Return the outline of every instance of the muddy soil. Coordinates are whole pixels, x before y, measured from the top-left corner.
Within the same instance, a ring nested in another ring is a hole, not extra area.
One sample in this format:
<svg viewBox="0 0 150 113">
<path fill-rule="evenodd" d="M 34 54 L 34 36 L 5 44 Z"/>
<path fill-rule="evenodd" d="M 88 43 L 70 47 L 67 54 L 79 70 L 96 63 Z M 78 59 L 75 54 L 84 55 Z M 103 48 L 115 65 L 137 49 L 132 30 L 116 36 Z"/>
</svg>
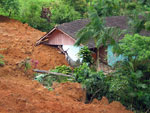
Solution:
<svg viewBox="0 0 150 113">
<path fill-rule="evenodd" d="M 33 76 L 32 69 L 26 72 L 25 71 L 23 65 L 21 65 L 24 60 L 29 58 L 33 61 L 39 62 L 38 63 L 36 68 L 48 70 L 53 68 L 58 65 L 68 65 L 63 54 L 59 53 L 58 49 L 53 47 L 41 45 L 37 47 L 34 46 L 36 41 L 46 33 L 42 32 L 32 28 L 26 24 L 22 24 L 21 22 L 2 16 L 0 16 L 0 53 L 5 57 L 5 61 L 6 65 L 4 67 L 0 67 L 0 113 L 133 113 L 127 110 L 123 105 L 118 102 L 114 102 L 110 103 L 108 102 L 107 98 L 103 97 L 102 101 L 95 100 L 90 104 L 84 104 L 85 96 L 85 91 L 82 89 L 80 84 L 76 83 L 68 83 L 70 82 L 60 84 L 54 83 L 53 87 L 54 91 L 49 91 L 36 81 L 32 80 Z M 32 68 L 35 68 L 34 62 Z"/>
<path fill-rule="evenodd" d="M 54 91 L 49 91 L 41 85 L 35 81 L 32 81 L 26 78 L 22 77 L 12 77 L 8 76 L 6 77 L 0 77 L 0 95 L 1 93 L 0 100 L 0 112 L 3 113 L 133 113 L 130 111 L 126 110 L 124 106 L 117 102 L 108 103 L 108 101 L 105 97 L 100 101 L 94 100 L 94 102 L 90 104 L 84 104 L 83 99 L 84 101 L 85 95 L 84 91 L 82 91 L 81 85 L 77 83 L 69 83 L 55 84 L 55 88 Z"/>
<path fill-rule="evenodd" d="M 21 66 L 21 63 L 26 59 L 31 59 L 32 63 L 31 63 L 33 68 L 43 69 L 46 70 L 52 69 L 59 65 L 68 65 L 63 54 L 61 54 L 57 48 L 49 46 L 41 45 L 40 45 L 36 47 L 35 46 L 36 41 L 44 35 L 45 33 L 28 26 L 28 24 L 23 24 L 20 22 L 16 20 L 10 19 L 6 17 L 2 16 L 0 16 L 0 54 L 2 54 L 5 58 L 6 66 L 3 68 L 1 68 L 1 74 L 5 75 L 9 75 L 10 72 L 12 72 L 15 77 L 16 75 L 17 77 L 18 73 L 25 76 L 23 72 L 25 67 Z M 35 64 L 34 62 L 38 62 L 38 63 L 35 68 Z M 32 75 L 29 70 L 29 73 L 27 73 L 28 77 L 30 74 Z"/>
</svg>

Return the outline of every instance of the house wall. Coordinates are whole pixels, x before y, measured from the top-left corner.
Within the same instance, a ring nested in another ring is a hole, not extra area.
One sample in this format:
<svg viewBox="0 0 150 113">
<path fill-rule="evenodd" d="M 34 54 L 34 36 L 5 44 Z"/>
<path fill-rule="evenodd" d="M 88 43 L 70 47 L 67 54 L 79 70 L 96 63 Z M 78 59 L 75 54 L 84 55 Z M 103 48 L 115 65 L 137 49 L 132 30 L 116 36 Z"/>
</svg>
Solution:
<svg viewBox="0 0 150 113">
<path fill-rule="evenodd" d="M 107 47 L 106 47 L 103 46 L 99 48 L 99 51 L 100 61 L 107 64 Z M 93 48 L 89 50 L 93 51 L 92 56 L 96 62 L 97 56 L 97 49 L 95 48 Z"/>
<path fill-rule="evenodd" d="M 116 56 L 117 55 L 113 53 L 113 46 L 109 45 L 107 51 L 107 59 L 108 65 L 113 66 L 114 66 L 114 65 L 117 61 L 121 61 L 125 59 L 126 58 L 122 55 Z"/>
<path fill-rule="evenodd" d="M 48 36 L 48 44 L 53 45 L 74 45 L 75 41 L 74 39 L 60 31 L 56 29 L 53 33 L 50 33 L 52 34 Z"/>
</svg>

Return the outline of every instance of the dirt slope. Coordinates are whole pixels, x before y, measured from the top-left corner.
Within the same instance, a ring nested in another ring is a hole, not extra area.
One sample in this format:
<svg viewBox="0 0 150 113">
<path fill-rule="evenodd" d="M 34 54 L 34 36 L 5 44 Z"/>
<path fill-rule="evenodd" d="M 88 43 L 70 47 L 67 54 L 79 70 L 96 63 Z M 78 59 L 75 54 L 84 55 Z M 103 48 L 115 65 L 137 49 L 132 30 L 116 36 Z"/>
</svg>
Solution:
<svg viewBox="0 0 150 113">
<path fill-rule="evenodd" d="M 109 104 L 107 99 L 105 98 L 104 98 L 100 101 L 96 101 L 91 104 L 84 104 L 81 99 L 84 99 L 84 93 L 79 83 L 64 83 L 57 85 L 55 85 L 55 90 L 51 92 L 50 92 L 38 83 L 36 81 L 32 81 L 21 77 L 17 78 L 11 77 L 1 77 L 0 80 L 0 95 L 1 93 L 0 100 L 0 112 L 3 113 L 133 113 L 129 111 L 128 111 L 118 102 L 113 102 Z"/>
<path fill-rule="evenodd" d="M 6 65 L 3 70 L 4 74 L 3 72 L 4 75 L 9 75 L 10 71 L 21 71 L 20 74 L 22 74 L 23 69 L 19 69 L 21 68 L 16 65 L 17 64 L 21 63 L 24 59 L 29 58 L 33 60 L 38 62 L 37 66 L 36 68 L 40 69 L 44 69 L 46 70 L 54 68 L 56 66 L 65 64 L 66 66 L 67 64 L 67 63 L 63 54 L 60 54 L 58 49 L 53 47 L 41 45 L 37 47 L 34 46 L 36 41 L 46 33 L 44 33 L 38 30 L 32 28 L 26 24 L 23 24 L 16 20 L 6 18 L 8 17 L 0 16 L 0 54 L 3 54 L 5 58 L 6 62 Z M 12 74 L 15 75 L 16 75 L 16 73 Z"/>
<path fill-rule="evenodd" d="M 0 113 L 132 113 L 126 110 L 119 102 L 114 102 L 109 104 L 107 99 L 105 97 L 100 101 L 94 100 L 93 104 L 84 104 L 85 94 L 81 87 L 79 83 L 70 83 L 54 84 L 54 91 L 51 92 L 35 81 L 31 80 L 33 73 L 31 70 L 25 74 L 24 67 L 20 66 L 21 62 L 26 58 L 30 58 L 34 61 L 38 62 L 37 68 L 40 69 L 47 69 L 45 70 L 51 69 L 58 65 L 68 64 L 67 63 L 64 58 L 64 55 L 60 54 L 56 48 L 41 45 L 37 47 L 34 46 L 36 40 L 45 34 L 45 33 L 39 31 L 30 27 L 26 24 L 22 24 L 21 22 L 1 16 L 0 17 L 0 54 L 4 54 L 6 64 L 4 67 L 0 67 Z"/>
</svg>

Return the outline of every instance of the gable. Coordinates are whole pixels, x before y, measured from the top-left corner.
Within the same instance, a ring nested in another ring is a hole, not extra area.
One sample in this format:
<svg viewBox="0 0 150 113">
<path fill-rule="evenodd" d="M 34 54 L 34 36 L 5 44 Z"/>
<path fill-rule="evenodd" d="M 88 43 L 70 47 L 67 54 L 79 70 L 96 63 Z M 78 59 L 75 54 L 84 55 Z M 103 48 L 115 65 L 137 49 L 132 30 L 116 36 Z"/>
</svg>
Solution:
<svg viewBox="0 0 150 113">
<path fill-rule="evenodd" d="M 61 31 L 57 29 L 55 29 L 52 33 L 47 36 L 48 41 L 47 42 L 48 45 L 74 45 L 75 41 L 72 37 Z"/>
</svg>

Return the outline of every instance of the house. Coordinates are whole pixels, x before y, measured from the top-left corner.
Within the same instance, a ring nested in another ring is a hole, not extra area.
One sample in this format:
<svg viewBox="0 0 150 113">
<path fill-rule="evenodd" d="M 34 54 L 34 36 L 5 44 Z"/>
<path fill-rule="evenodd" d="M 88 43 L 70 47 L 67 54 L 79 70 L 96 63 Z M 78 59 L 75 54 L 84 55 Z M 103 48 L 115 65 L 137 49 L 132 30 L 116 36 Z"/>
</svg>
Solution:
<svg viewBox="0 0 150 113">
<path fill-rule="evenodd" d="M 79 19 L 81 20 L 76 20 L 71 22 L 65 23 L 57 26 L 49 32 L 39 39 L 36 43 L 36 45 L 43 44 L 56 46 L 67 45 L 74 45 L 77 38 L 76 35 L 76 33 L 86 26 L 89 22 L 89 20 L 87 19 Z M 101 62 L 106 63 L 111 66 L 113 66 L 114 63 L 124 58 L 121 56 L 117 57 L 113 54 L 111 45 L 108 45 L 108 47 L 101 46 L 99 52 L 100 50 L 99 54 L 101 61 Z M 124 29 L 128 29 L 128 18 L 124 16 L 113 16 L 111 17 L 107 17 L 106 20 L 106 26 L 109 27 L 118 27 L 123 30 Z M 87 46 L 88 46 L 90 50 L 94 51 L 96 54 L 96 49 L 95 44 L 93 40 L 92 40 L 88 42 Z M 141 34 L 142 35 L 150 36 L 150 33 L 146 31 L 142 31 Z M 119 38 L 123 38 L 123 36 Z"/>
</svg>

